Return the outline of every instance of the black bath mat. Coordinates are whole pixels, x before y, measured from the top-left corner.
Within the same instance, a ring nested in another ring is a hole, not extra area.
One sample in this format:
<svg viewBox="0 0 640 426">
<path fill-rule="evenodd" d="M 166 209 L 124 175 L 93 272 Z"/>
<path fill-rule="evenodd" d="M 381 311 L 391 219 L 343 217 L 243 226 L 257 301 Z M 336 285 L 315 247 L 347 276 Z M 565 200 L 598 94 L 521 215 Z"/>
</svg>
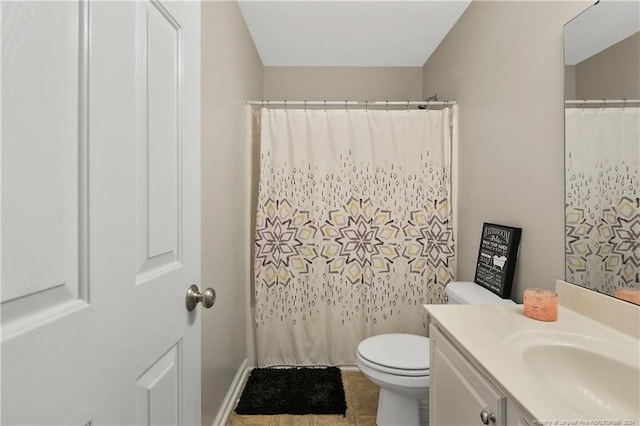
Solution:
<svg viewBox="0 0 640 426">
<path fill-rule="evenodd" d="M 327 368 L 255 368 L 250 374 L 235 412 L 242 415 L 311 414 L 346 414 L 346 402 L 340 369 L 336 367 Z"/>
</svg>

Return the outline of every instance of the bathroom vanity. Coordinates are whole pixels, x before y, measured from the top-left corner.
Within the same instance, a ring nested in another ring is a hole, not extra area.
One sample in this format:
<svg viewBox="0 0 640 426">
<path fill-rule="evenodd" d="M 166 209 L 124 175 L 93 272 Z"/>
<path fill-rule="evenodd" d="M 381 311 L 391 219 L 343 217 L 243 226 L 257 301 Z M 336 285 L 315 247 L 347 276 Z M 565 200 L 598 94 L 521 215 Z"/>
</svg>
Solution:
<svg viewBox="0 0 640 426">
<path fill-rule="evenodd" d="M 430 425 L 519 425 L 551 424 L 555 421 L 586 421 L 590 424 L 640 424 L 640 307 L 563 282 L 558 280 L 556 290 L 559 296 L 558 320 L 554 322 L 537 321 L 524 316 L 522 305 L 509 306 L 463 305 L 425 305 L 430 320 Z M 610 423 L 593 423 L 597 420 Z"/>
<path fill-rule="evenodd" d="M 431 379 L 430 424 L 441 425 L 493 424 L 498 425 L 530 425 L 533 417 L 512 398 L 508 398 L 508 392 L 499 384 L 489 379 L 480 366 L 476 366 L 454 343 L 442 333 L 438 327 L 432 324 L 430 328 L 430 339 Z"/>
</svg>

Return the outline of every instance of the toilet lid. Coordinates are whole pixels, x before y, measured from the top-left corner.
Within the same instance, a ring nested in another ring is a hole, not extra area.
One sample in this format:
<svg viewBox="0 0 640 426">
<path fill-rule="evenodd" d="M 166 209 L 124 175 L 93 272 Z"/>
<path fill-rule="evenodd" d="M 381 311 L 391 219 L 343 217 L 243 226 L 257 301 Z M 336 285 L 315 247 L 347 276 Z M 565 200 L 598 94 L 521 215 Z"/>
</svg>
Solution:
<svg viewBox="0 0 640 426">
<path fill-rule="evenodd" d="M 388 368 L 402 370 L 429 370 L 429 339 L 422 336 L 407 334 L 385 334 L 368 338 L 362 341 L 358 347 L 358 354 L 363 358 L 372 363 Z"/>
</svg>

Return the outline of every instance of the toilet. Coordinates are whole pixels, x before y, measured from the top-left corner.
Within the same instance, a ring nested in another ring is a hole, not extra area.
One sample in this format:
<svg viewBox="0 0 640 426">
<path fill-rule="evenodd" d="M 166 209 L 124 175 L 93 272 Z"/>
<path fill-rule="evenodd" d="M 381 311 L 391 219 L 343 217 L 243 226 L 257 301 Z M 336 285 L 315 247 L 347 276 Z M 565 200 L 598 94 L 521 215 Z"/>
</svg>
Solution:
<svg viewBox="0 0 640 426">
<path fill-rule="evenodd" d="M 428 424 L 429 357 L 429 339 L 422 336 L 398 333 L 373 336 L 362 341 L 357 348 L 357 366 L 367 378 L 380 387 L 380 391 L 376 421 L 378 426 L 416 426 Z M 473 282 L 451 282 L 446 286 L 447 304 L 515 304 L 511 299 L 503 299 Z"/>
</svg>

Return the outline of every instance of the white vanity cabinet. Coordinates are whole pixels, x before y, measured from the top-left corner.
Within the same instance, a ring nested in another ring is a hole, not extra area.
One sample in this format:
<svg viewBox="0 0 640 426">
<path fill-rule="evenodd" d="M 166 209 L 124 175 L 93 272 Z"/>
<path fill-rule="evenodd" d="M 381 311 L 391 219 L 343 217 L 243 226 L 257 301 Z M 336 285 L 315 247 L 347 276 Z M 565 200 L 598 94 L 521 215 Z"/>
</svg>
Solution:
<svg viewBox="0 0 640 426">
<path fill-rule="evenodd" d="M 524 426 L 529 425 L 526 412 L 519 407 L 515 401 L 507 401 L 506 393 L 493 383 L 432 323 L 429 328 L 430 342 L 430 405 L 429 425 L 448 426 L 494 425 L 499 426 L 511 425 Z M 497 347 L 495 353 L 500 354 Z"/>
<path fill-rule="evenodd" d="M 431 426 L 499 425 L 516 426 L 530 426 L 546 424 L 624 424 L 629 421 L 640 426 L 640 407 L 637 403 L 637 381 L 631 380 L 640 369 L 640 332 L 637 327 L 640 310 L 638 306 L 558 280 L 556 287 L 558 298 L 558 320 L 553 322 L 537 321 L 524 315 L 524 305 L 475 305 L 435 304 L 425 305 L 429 321 L 430 353 L 429 417 Z M 593 374 L 593 362 L 615 363 L 621 367 L 606 368 L 606 374 Z M 564 355 L 564 349 L 572 350 Z"/>
</svg>

